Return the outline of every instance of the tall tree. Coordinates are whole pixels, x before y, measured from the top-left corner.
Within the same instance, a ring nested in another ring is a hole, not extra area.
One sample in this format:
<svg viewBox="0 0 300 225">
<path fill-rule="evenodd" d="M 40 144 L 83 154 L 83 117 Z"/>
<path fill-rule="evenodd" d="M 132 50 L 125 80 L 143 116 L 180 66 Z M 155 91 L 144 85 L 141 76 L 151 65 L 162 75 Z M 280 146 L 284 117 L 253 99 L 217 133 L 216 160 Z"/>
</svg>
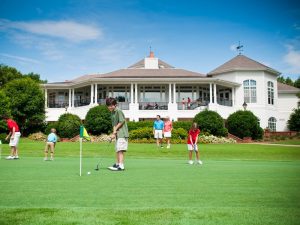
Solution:
<svg viewBox="0 0 300 225">
<path fill-rule="evenodd" d="M 295 79 L 294 85 L 295 87 L 300 88 L 300 75 L 296 81 Z"/>
<path fill-rule="evenodd" d="M 22 76 L 26 77 L 29 77 L 33 80 L 40 83 L 47 83 L 47 80 L 42 80 L 40 79 L 40 75 L 38 74 L 36 74 L 32 72 L 24 75 Z"/>
<path fill-rule="evenodd" d="M 292 86 L 294 85 L 294 83 L 291 79 L 290 77 L 287 77 L 285 81 L 285 84 Z"/>
<path fill-rule="evenodd" d="M 7 66 L 2 64 L 0 64 L 0 88 L 2 87 L 7 83 L 12 80 L 17 79 L 22 77 L 22 74 L 16 69 L 12 67 Z"/>
<path fill-rule="evenodd" d="M 26 78 L 18 79 L 12 81 L 6 84 L 4 91 L 5 95 L 10 97 L 11 112 L 13 117 L 19 124 L 22 130 L 25 135 L 40 130 L 44 125 L 45 116 L 44 101 L 44 96 L 39 84 L 27 76 Z"/>
</svg>

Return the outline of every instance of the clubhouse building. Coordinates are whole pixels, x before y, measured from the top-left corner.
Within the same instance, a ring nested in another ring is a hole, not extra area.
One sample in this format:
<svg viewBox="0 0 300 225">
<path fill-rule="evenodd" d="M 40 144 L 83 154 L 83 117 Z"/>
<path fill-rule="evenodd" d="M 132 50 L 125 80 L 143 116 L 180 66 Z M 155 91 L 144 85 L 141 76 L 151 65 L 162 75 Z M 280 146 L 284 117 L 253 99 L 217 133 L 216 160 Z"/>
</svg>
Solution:
<svg viewBox="0 0 300 225">
<path fill-rule="evenodd" d="M 131 121 L 138 121 L 150 119 L 154 119 L 158 113 L 162 117 L 169 116 L 173 121 L 188 120 L 192 118 L 198 113 L 206 109 L 216 111 L 225 119 L 232 113 L 238 110 L 251 110 L 260 120 L 260 127 L 278 131 L 286 131 L 288 119 L 294 108 L 298 108 L 299 100 L 296 95 L 300 89 L 277 82 L 277 78 L 281 73 L 243 55 L 238 55 L 207 74 L 203 74 L 174 67 L 155 57 L 152 51 L 149 56 L 126 68 L 103 74 L 97 74 L 85 75 L 69 81 L 43 84 L 45 95 L 46 121 L 57 121 L 60 115 L 67 112 L 78 115 L 83 120 L 89 109 L 99 104 L 105 104 L 106 97 L 114 97 L 118 99 L 118 105 L 123 111 L 126 118 Z"/>
</svg>

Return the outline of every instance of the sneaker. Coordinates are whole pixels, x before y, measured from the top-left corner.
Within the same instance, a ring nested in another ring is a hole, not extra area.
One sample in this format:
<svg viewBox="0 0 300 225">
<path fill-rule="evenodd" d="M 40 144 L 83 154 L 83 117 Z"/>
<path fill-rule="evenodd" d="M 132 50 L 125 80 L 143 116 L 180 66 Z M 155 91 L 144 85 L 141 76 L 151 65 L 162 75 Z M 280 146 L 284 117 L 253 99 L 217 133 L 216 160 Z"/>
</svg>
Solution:
<svg viewBox="0 0 300 225">
<path fill-rule="evenodd" d="M 48 158 L 46 157 L 45 156 L 44 161 L 48 161 Z"/>
<path fill-rule="evenodd" d="M 112 171 L 123 171 L 126 169 L 124 167 L 122 168 L 119 166 L 115 167 L 108 167 L 108 169 L 110 169 Z"/>
<path fill-rule="evenodd" d="M 166 145 L 168 146 L 165 148 L 169 149 L 170 147 L 170 145 Z"/>
<path fill-rule="evenodd" d="M 5 158 L 8 160 L 14 159 L 14 156 L 9 156 Z"/>
<path fill-rule="evenodd" d="M 159 147 L 164 148 L 162 145 Z"/>
<path fill-rule="evenodd" d="M 51 156 L 50 161 L 53 161 L 55 159 L 52 157 Z"/>
<path fill-rule="evenodd" d="M 190 161 L 189 159 L 188 164 L 192 165 L 194 163 L 191 159 Z"/>
<path fill-rule="evenodd" d="M 14 159 L 19 159 L 19 156 L 13 156 Z"/>
<path fill-rule="evenodd" d="M 108 167 L 108 169 L 113 170 L 114 170 L 119 167 L 118 166 L 115 162 L 115 164 L 113 164 L 113 166 Z"/>
<path fill-rule="evenodd" d="M 204 163 L 200 160 L 198 160 L 197 163 L 201 165 Z"/>
</svg>

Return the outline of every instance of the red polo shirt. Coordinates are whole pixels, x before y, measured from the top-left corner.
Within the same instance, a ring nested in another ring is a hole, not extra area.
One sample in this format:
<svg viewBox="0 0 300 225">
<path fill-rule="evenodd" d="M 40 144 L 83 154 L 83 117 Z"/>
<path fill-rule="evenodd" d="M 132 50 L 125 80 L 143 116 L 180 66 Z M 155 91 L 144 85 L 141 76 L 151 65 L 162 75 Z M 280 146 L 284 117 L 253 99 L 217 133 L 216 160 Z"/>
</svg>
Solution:
<svg viewBox="0 0 300 225">
<path fill-rule="evenodd" d="M 15 132 L 20 132 L 19 128 L 17 124 L 14 120 L 10 119 L 7 120 L 7 125 L 10 132 L 13 132 L 13 127 L 15 127 Z"/>
<path fill-rule="evenodd" d="M 196 130 L 190 129 L 188 135 L 188 144 L 190 144 L 194 144 L 198 135 L 200 134 L 200 129 L 194 129 Z M 190 140 L 192 137 L 192 142 L 194 143 L 191 143 L 191 140 Z"/>
</svg>

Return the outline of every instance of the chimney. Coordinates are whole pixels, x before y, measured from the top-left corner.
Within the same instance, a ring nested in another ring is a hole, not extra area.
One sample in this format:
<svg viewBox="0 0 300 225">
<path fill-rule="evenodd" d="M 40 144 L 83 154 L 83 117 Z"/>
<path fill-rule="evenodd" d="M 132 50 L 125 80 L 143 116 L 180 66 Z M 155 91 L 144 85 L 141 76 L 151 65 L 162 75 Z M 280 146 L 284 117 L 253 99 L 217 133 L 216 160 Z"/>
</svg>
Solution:
<svg viewBox="0 0 300 225">
<path fill-rule="evenodd" d="M 149 58 L 154 58 L 154 53 L 155 52 L 151 51 L 150 52 Z"/>
</svg>

